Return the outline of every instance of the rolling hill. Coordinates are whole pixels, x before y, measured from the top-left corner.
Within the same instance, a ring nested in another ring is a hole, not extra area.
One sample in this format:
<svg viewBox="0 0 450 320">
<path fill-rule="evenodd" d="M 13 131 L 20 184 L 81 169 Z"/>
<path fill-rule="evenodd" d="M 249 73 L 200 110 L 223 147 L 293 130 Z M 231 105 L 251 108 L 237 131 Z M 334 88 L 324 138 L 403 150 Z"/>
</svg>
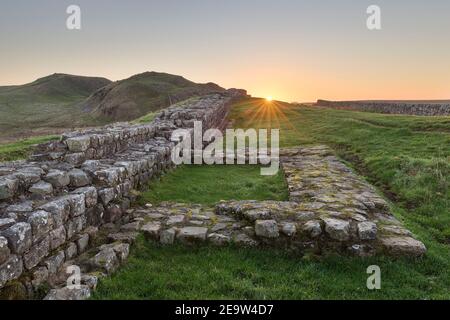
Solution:
<svg viewBox="0 0 450 320">
<path fill-rule="evenodd" d="M 0 87 L 0 141 L 9 141 L 28 136 L 57 132 L 78 126 L 93 125 L 97 122 L 91 115 L 85 113 L 76 105 L 82 102 L 94 91 L 112 82 L 104 78 L 78 76 L 63 74 L 54 74 L 38 79 L 30 84 Z"/>
<path fill-rule="evenodd" d="M 14 141 L 23 138 L 37 135 L 58 133 L 79 127 L 96 126 L 116 121 L 126 121 L 138 118 L 150 112 L 156 111 L 176 102 L 198 95 L 225 90 L 214 83 L 198 84 L 179 76 L 164 73 L 146 72 L 131 77 L 127 79 L 114 82 L 104 78 L 79 76 L 57 73 L 39 79 L 29 84 L 12 86 L 0 86 L 0 142 Z"/>
<path fill-rule="evenodd" d="M 96 118 L 116 121 L 129 120 L 133 120 L 150 112 L 158 110 L 168 106 L 173 103 L 198 95 L 226 90 L 213 83 L 201 84 L 197 84 L 182 77 L 165 73 L 149 72 L 145 72 L 131 77 L 127 79 L 112 83 L 98 90 L 89 97 L 83 104 L 83 110 L 90 113 Z"/>
</svg>

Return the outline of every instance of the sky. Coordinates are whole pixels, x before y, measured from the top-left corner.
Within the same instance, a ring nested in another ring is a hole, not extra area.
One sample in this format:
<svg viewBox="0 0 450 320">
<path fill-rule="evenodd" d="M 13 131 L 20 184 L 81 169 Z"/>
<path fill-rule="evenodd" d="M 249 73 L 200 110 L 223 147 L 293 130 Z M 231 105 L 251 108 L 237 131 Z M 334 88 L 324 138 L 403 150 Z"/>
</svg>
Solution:
<svg viewBox="0 0 450 320">
<path fill-rule="evenodd" d="M 0 85 L 24 84 L 46 75 L 57 73 L 97 76 L 118 80 L 146 71 L 158 71 L 181 75 L 195 82 L 215 82 L 224 87 L 244 88 L 254 96 L 271 96 L 277 100 L 307 102 L 319 99 L 342 100 L 373 99 L 450 99 L 450 1 L 446 0 L 242 0 L 69 0 L 1 0 L 0 8 Z M 68 30 L 66 26 L 67 6 L 77 4 L 81 9 L 81 30 Z M 369 30 L 366 25 L 368 6 L 376 4 L 381 8 L 381 30 Z"/>
</svg>

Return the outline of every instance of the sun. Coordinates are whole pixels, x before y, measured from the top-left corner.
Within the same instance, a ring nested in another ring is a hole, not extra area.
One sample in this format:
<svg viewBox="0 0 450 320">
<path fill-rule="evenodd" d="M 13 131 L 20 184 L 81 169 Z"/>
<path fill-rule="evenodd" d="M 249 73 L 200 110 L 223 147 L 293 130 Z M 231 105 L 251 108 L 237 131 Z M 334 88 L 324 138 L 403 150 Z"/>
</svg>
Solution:
<svg viewBox="0 0 450 320">
<path fill-rule="evenodd" d="M 271 102 L 273 100 L 272 96 L 267 96 L 266 99 L 266 101 Z"/>
</svg>

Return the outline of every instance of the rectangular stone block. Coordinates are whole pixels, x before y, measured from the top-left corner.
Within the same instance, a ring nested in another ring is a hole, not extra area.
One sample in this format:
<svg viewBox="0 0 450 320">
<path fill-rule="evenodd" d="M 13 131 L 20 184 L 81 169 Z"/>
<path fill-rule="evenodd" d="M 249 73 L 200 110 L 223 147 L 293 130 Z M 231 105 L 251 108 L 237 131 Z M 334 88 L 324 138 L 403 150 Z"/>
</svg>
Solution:
<svg viewBox="0 0 450 320">
<path fill-rule="evenodd" d="M 12 280 L 16 279 L 22 274 L 23 270 L 23 264 L 22 260 L 19 256 L 15 255 L 13 255 L 4 263 L 0 265 L 0 289 L 8 282 Z"/>
<path fill-rule="evenodd" d="M 46 237 L 46 238 L 31 247 L 28 252 L 26 252 L 23 256 L 23 261 L 26 269 L 29 270 L 33 268 L 44 258 L 49 254 L 50 247 L 49 236 Z"/>
<path fill-rule="evenodd" d="M 1 235 L 7 239 L 8 239 L 8 245 L 12 252 L 18 254 L 22 254 L 27 251 L 30 247 L 32 243 L 32 229 L 30 223 L 20 222 L 16 224 L 3 231 Z"/>
</svg>

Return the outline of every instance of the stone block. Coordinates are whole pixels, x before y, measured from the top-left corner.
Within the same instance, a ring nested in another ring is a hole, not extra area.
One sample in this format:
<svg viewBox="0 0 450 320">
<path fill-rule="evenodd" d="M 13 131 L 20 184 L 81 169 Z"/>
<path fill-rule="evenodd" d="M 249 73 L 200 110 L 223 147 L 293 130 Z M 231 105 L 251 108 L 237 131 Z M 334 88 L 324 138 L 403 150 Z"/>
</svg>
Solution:
<svg viewBox="0 0 450 320">
<path fill-rule="evenodd" d="M 78 188 L 79 187 L 83 187 L 89 185 L 91 181 L 90 180 L 89 176 L 82 170 L 78 169 L 72 169 L 72 170 L 68 172 L 68 173 L 70 180 L 70 186 Z"/>
<path fill-rule="evenodd" d="M 275 238 L 279 237 L 279 231 L 277 223 L 275 220 L 257 220 L 255 223 L 255 232 L 257 236 L 265 238 Z"/>
<path fill-rule="evenodd" d="M 2 236 L 8 239 L 8 244 L 12 252 L 16 254 L 22 254 L 28 250 L 31 246 L 32 242 L 32 229 L 30 224 L 23 222 L 19 222 L 10 227 L 2 232 Z"/>
<path fill-rule="evenodd" d="M 44 181 L 39 181 L 31 186 L 28 191 L 31 193 L 45 196 L 53 194 L 53 187 L 51 184 Z"/>
<path fill-rule="evenodd" d="M 44 239 L 37 243 L 32 246 L 23 256 L 23 261 L 24 265 L 27 270 L 31 270 L 33 268 L 46 257 L 49 253 L 50 247 L 49 236 L 48 236 L 44 238 Z"/>
<path fill-rule="evenodd" d="M 66 232 L 65 227 L 61 225 L 57 228 L 53 230 L 49 233 L 50 239 L 50 249 L 53 250 L 64 244 L 66 240 Z"/>
<path fill-rule="evenodd" d="M 87 136 L 80 136 L 67 139 L 65 142 L 70 152 L 78 153 L 79 152 L 85 152 L 90 146 L 90 136 L 85 135 Z"/>
<path fill-rule="evenodd" d="M 70 179 L 68 174 L 64 171 L 61 170 L 51 169 L 44 178 L 44 180 L 50 183 L 51 183 L 54 188 L 62 188 L 70 184 Z"/>
<path fill-rule="evenodd" d="M 49 213 L 45 211 L 41 210 L 39 211 L 33 212 L 28 219 L 28 223 L 30 224 L 32 228 L 33 242 L 35 242 L 39 241 L 48 234 L 52 226 L 52 222 Z"/>
<path fill-rule="evenodd" d="M 349 222 L 344 220 L 331 218 L 324 218 L 323 220 L 325 224 L 325 230 L 330 237 L 335 240 L 342 241 L 346 241 L 350 239 L 350 226 Z"/>
</svg>

